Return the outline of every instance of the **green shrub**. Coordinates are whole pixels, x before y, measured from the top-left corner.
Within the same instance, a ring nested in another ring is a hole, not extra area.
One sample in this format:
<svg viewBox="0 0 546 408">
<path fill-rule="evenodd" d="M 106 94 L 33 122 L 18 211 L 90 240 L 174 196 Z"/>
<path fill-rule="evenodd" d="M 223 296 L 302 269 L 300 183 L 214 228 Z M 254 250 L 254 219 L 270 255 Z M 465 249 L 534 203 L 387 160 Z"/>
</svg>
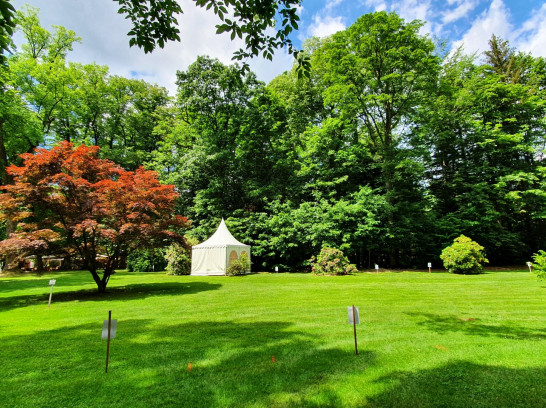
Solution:
<svg viewBox="0 0 546 408">
<path fill-rule="evenodd" d="M 165 270 L 167 263 L 163 251 L 156 249 L 141 249 L 132 251 L 127 257 L 127 269 L 131 272 L 143 272 L 160 271 Z"/>
<path fill-rule="evenodd" d="M 167 262 L 166 270 L 169 275 L 189 275 L 191 272 L 191 252 L 187 248 L 180 244 L 175 243 L 169 246 L 166 250 L 165 255 Z"/>
<path fill-rule="evenodd" d="M 234 276 L 243 275 L 250 271 L 250 264 L 248 256 L 246 253 L 242 253 L 239 259 L 233 260 L 227 269 L 226 274 L 229 276 Z"/>
<path fill-rule="evenodd" d="M 344 275 L 356 272 L 358 272 L 354 264 L 350 264 L 348 259 L 340 249 L 324 247 L 316 258 L 316 261 L 314 257 L 310 259 L 313 274 L 320 275 Z"/>
<path fill-rule="evenodd" d="M 464 235 L 462 235 L 455 239 L 453 244 L 444 249 L 440 257 L 443 261 L 444 266 L 449 272 L 457 274 L 478 274 L 482 272 L 484 263 L 489 263 L 485 256 L 484 248 L 480 245 Z"/>
<path fill-rule="evenodd" d="M 532 269 L 535 273 L 539 279 L 546 279 L 546 251 L 542 250 L 539 250 L 539 252 L 533 255 L 533 258 Z"/>
</svg>

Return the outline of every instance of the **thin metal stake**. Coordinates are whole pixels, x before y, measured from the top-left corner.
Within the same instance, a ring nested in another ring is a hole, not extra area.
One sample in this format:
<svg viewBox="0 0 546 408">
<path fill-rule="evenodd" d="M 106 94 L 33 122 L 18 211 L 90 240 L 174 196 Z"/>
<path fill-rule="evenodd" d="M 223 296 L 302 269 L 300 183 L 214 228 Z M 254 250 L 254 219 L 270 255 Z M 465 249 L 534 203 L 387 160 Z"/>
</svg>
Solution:
<svg viewBox="0 0 546 408">
<path fill-rule="evenodd" d="M 48 308 L 50 308 L 50 306 L 52 298 L 52 294 L 54 285 L 51 285 L 50 288 L 50 293 L 48 305 Z"/>
<path fill-rule="evenodd" d="M 106 364 L 106 373 L 108 372 L 109 356 L 110 349 L 110 345 L 111 325 L 111 320 L 112 312 L 111 310 L 109 311 L 108 324 L 107 344 Z"/>
<path fill-rule="evenodd" d="M 355 306 L 354 305 L 352 306 L 353 320 L 354 335 L 355 343 L 355 355 L 358 355 L 357 341 L 356 326 L 355 310 Z"/>
</svg>

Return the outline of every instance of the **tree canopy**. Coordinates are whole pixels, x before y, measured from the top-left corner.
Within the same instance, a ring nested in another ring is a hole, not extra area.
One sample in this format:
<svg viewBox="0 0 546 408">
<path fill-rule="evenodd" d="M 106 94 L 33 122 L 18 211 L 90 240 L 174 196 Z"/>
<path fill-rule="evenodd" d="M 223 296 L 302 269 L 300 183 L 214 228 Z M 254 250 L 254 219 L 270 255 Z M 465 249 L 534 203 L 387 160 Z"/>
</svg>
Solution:
<svg viewBox="0 0 546 408">
<path fill-rule="evenodd" d="M 171 242 L 185 242 L 181 233 L 188 225 L 187 219 L 173 214 L 175 201 L 178 195 L 172 185 L 161 185 L 155 172 L 140 168 L 133 172 L 124 170 L 110 161 L 98 157 L 98 147 L 81 145 L 75 148 L 71 143 L 64 141 L 49 150 L 37 149 L 35 154 L 22 154 L 23 166 L 11 166 L 6 169 L 15 182 L 3 187 L 4 193 L 0 195 L 0 208 L 2 216 L 17 222 L 17 230 L 0 243 L 0 249 L 4 254 L 15 253 L 20 257 L 51 255 L 74 258 L 82 267 L 90 272 L 100 292 L 105 291 L 110 277 L 128 251 L 145 247 L 162 247 Z M 103 269 L 102 277 L 98 272 Z"/>
<path fill-rule="evenodd" d="M 420 34 L 421 21 L 406 21 L 393 13 L 380 12 L 362 16 L 352 26 L 330 37 L 305 41 L 302 53 L 311 63 L 308 77 L 299 75 L 297 65 L 266 85 L 237 64 L 227 65 L 210 56 L 200 56 L 191 66 L 177 72 L 177 95 L 170 99 L 165 89 L 142 81 L 110 75 L 108 67 L 67 62 L 67 57 L 78 36 L 58 26 L 50 32 L 41 27 L 35 9 L 26 8 L 16 16 L 27 42 L 0 66 L 2 82 L 0 105 L 0 156 L 5 198 L 17 176 L 9 165 L 21 166 L 38 145 L 49 149 L 59 142 L 93 147 L 93 158 L 111 160 L 119 171 L 141 174 L 140 165 L 155 171 L 160 181 L 174 185 L 173 212 L 183 214 L 193 221 L 187 235 L 196 240 L 206 239 L 223 216 L 234 234 L 253 246 L 253 261 L 259 269 L 272 270 L 276 265 L 292 270 L 309 268 L 309 259 L 325 247 L 341 249 L 361 269 L 377 264 L 393 267 L 423 267 L 428 261 L 439 265 L 441 251 L 462 233 L 483 246 L 492 265 L 511 264 L 527 260 L 546 245 L 546 169 L 544 163 L 546 140 L 546 60 L 517 51 L 501 38 L 492 36 L 489 50 L 480 56 L 465 55 L 463 50 L 441 53 L 428 36 Z M 25 247 L 24 253 L 44 256 L 65 241 L 51 225 L 30 241 L 41 243 Z M 18 225 L 20 214 L 26 207 L 20 205 L 6 218 L 7 247 L 25 231 L 26 218 Z M 46 210 L 40 210 L 34 223 L 50 217 Z M 127 244 L 122 254 L 134 247 Z"/>
</svg>

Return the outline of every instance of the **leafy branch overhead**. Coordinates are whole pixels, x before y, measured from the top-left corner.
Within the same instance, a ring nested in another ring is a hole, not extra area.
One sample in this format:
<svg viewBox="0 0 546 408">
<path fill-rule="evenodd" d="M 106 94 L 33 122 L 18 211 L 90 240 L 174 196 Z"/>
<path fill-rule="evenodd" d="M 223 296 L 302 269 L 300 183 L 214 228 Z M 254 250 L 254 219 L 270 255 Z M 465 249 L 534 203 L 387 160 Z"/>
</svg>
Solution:
<svg viewBox="0 0 546 408">
<path fill-rule="evenodd" d="M 162 49 L 167 41 L 180 41 L 180 30 L 177 28 L 178 22 L 175 15 L 184 13 L 176 0 L 150 0 L 146 1 L 132 0 L 113 0 L 119 3 L 120 7 L 117 13 L 126 15 L 126 19 L 130 19 L 134 27 L 127 33 L 130 37 L 129 44 L 132 46 L 136 45 L 144 50 L 145 54 L 153 51 L 157 45 Z"/>
<path fill-rule="evenodd" d="M 309 74 L 310 68 L 309 58 L 296 49 L 289 37 L 292 32 L 298 29 L 299 17 L 297 13 L 301 0 L 194 0 L 197 6 L 210 10 L 219 17 L 221 23 L 216 26 L 216 34 L 229 33 L 232 41 L 237 37 L 244 40 L 245 47 L 235 51 L 232 59 L 239 61 L 258 56 L 272 60 L 275 50 L 284 48 L 298 60 L 298 72 L 300 76 Z M 180 41 L 180 32 L 176 15 L 184 13 L 176 0 L 150 0 L 146 1 L 130 0 L 114 0 L 120 4 L 119 12 L 131 20 L 133 27 L 127 34 L 131 37 L 129 42 L 131 46 L 136 45 L 143 49 L 146 53 L 152 52 L 157 45 L 162 49 L 167 41 Z M 250 71 L 247 62 L 242 62 L 242 72 Z"/>
<path fill-rule="evenodd" d="M 5 57 L 3 54 L 4 51 L 9 51 L 11 43 L 11 37 L 14 33 L 15 23 L 14 19 L 15 15 L 15 10 L 13 6 L 8 0 L 0 0 L 0 63 L 5 63 Z"/>
</svg>

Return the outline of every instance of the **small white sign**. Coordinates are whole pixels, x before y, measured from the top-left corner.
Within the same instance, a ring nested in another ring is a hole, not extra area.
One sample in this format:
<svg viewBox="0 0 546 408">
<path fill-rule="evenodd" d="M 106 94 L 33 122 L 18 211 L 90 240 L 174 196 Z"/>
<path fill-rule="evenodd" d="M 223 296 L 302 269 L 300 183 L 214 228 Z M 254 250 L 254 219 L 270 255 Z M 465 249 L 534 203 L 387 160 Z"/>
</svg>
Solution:
<svg viewBox="0 0 546 408">
<path fill-rule="evenodd" d="M 357 323 L 353 323 L 353 307 L 351 306 L 347 307 L 348 311 L 349 324 L 360 324 L 359 317 L 359 311 L 358 307 L 355 306 L 354 309 L 354 314 L 356 322 Z"/>
<path fill-rule="evenodd" d="M 279 270 L 278 266 L 275 266 L 275 272 L 278 272 Z"/>
<path fill-rule="evenodd" d="M 428 264 L 428 268 L 431 268 L 432 267 L 432 263 L 429 262 Z"/>
<path fill-rule="evenodd" d="M 50 281 L 49 279 L 49 286 L 54 286 L 56 284 L 56 280 L 55 279 L 51 279 Z"/>
<path fill-rule="evenodd" d="M 117 319 L 113 319 L 111 320 L 110 339 L 111 339 L 115 338 L 117 327 Z M 107 338 L 108 340 L 108 320 L 104 320 L 103 324 L 102 333 L 102 339 L 106 340 Z"/>
<path fill-rule="evenodd" d="M 527 266 L 530 267 L 531 267 L 531 262 L 527 262 Z"/>
<path fill-rule="evenodd" d="M 378 270 L 379 270 L 379 265 L 377 264 L 375 264 L 375 269 Z"/>
</svg>

